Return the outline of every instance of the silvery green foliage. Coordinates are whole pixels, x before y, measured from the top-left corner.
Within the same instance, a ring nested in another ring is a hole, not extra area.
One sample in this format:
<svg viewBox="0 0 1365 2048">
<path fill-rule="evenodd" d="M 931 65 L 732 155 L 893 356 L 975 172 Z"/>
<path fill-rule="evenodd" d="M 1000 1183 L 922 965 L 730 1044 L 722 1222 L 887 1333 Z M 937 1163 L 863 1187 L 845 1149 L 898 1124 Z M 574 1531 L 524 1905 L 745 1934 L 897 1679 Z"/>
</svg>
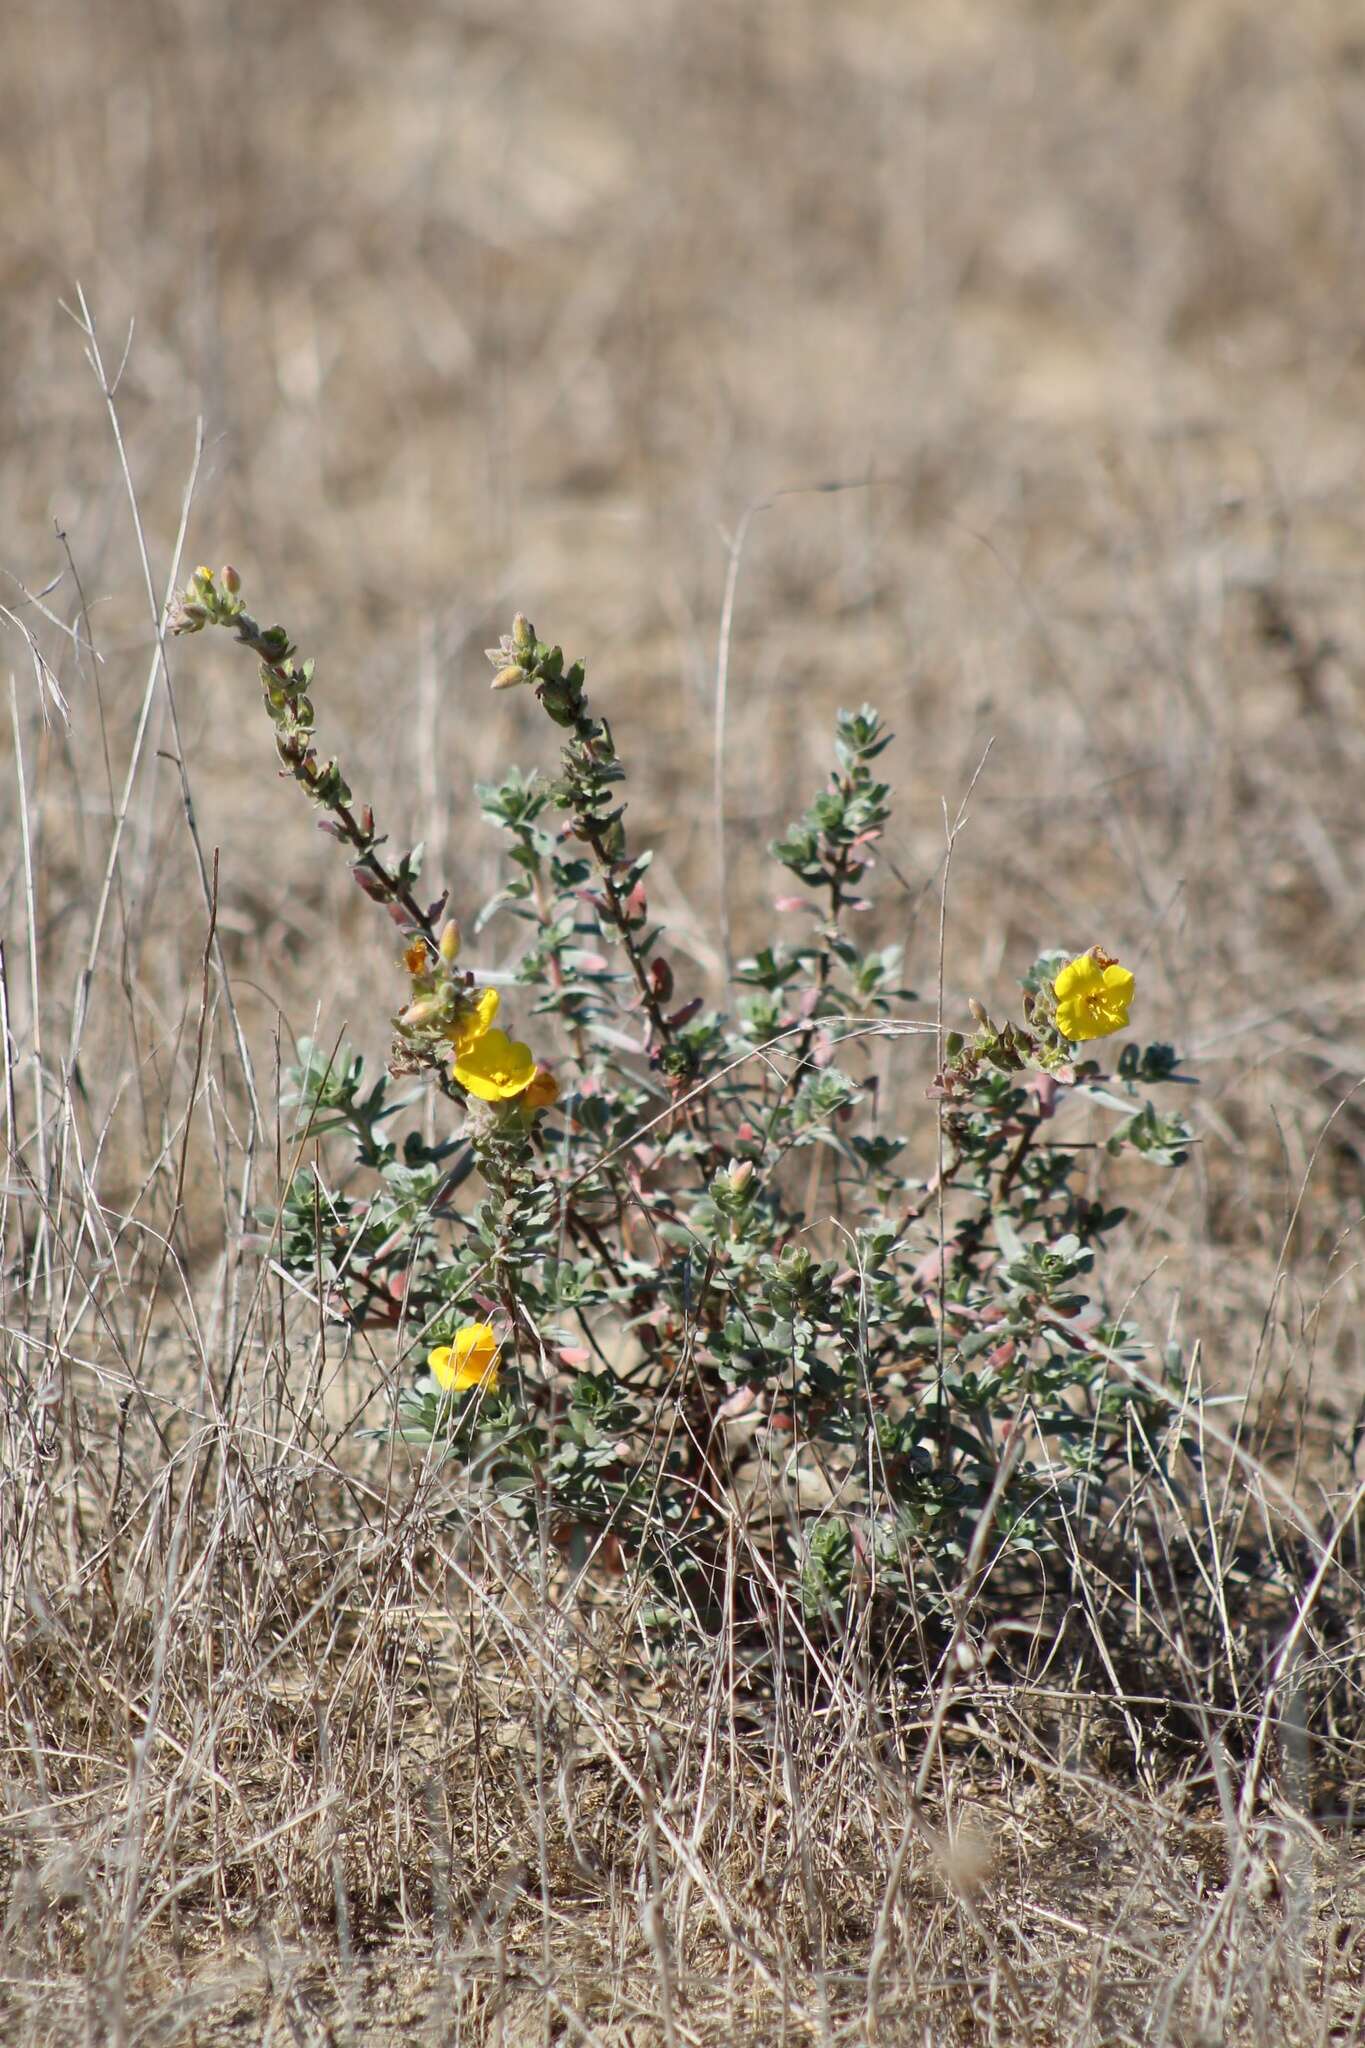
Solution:
<svg viewBox="0 0 1365 2048">
<path fill-rule="evenodd" d="M 729 1007 L 714 1011 L 686 988 L 649 899 L 650 855 L 629 845 L 624 770 L 607 723 L 589 711 L 584 671 L 520 620 L 492 655 L 496 687 L 529 686 L 564 737 L 554 773 L 508 775 L 476 796 L 506 846 L 505 879 L 475 927 L 515 933 L 516 983 L 503 1002 L 559 1079 L 559 1102 L 542 1116 L 465 1117 L 457 1090 L 442 1143 L 393 1136 L 400 1103 L 354 1054 L 303 1046 L 291 1084 L 300 1128 L 353 1141 L 342 1193 L 311 1170 L 297 1177 L 275 1222 L 278 1258 L 303 1279 L 324 1276 L 333 1313 L 390 1329 L 402 1387 L 387 1431 L 431 1459 L 457 1461 L 487 1503 L 580 1556 L 628 1556 L 653 1573 L 667 1602 L 705 1617 L 734 1595 L 733 1559 L 765 1552 L 766 1571 L 739 1568 L 747 1599 L 760 1607 L 785 1580 L 812 1623 L 842 1624 L 853 1607 L 924 1616 L 943 1604 L 988 1501 L 998 1547 L 1045 1555 L 1173 1450 L 1164 1390 L 1180 1360 L 1153 1357 L 1105 1302 L 1105 1258 L 1124 1211 L 1099 1193 L 1098 1172 L 1115 1154 L 1175 1167 L 1188 1155 L 1188 1125 L 1146 1091 L 1187 1085 L 1169 1046 L 1125 1044 L 1112 1074 L 1057 1036 L 1051 985 L 1068 951 L 1044 952 L 1025 974 L 1015 1016 L 1000 1025 L 974 1004 L 975 1030 L 937 1036 L 903 983 L 898 950 L 861 941 L 893 792 L 874 769 L 890 738 L 872 707 L 839 714 L 827 784 L 771 850 L 800 893 L 777 899 L 784 933 L 737 966 Z M 222 623 L 257 653 L 282 755 L 351 850 L 358 878 L 414 943 L 436 945 L 436 917 L 415 903 L 416 854 L 385 866 L 371 816 L 312 754 L 311 670 L 294 669 L 287 635 L 262 635 L 233 591 L 219 618 L 211 579 L 187 592 L 184 631 Z M 426 1370 L 427 1352 L 470 1320 L 492 1320 L 505 1340 L 497 1386 L 447 1397 Z M 886 1127 L 877 1076 L 890 1058 L 916 1077 L 899 1098 L 924 1104 L 905 1131 Z M 400 1071 L 425 1063 L 400 1045 Z"/>
</svg>

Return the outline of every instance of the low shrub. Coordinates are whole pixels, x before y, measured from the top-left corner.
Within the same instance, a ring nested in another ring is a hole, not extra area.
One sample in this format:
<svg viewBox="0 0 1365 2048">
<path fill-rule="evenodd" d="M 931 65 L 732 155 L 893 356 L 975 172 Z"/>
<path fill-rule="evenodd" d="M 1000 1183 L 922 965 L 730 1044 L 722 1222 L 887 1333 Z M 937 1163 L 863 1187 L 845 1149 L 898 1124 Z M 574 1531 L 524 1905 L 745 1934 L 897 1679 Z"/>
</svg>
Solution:
<svg viewBox="0 0 1365 2048">
<path fill-rule="evenodd" d="M 282 627 L 262 628 L 247 611 L 236 571 L 199 569 L 177 604 L 177 632 L 223 626 L 256 655 L 278 754 L 399 934 L 390 1071 L 372 1075 L 358 1054 L 303 1042 L 291 1081 L 302 1134 L 347 1136 L 354 1162 L 335 1182 L 316 1164 L 297 1174 L 273 1223 L 284 1267 L 323 1286 L 334 1314 L 391 1320 L 403 1382 L 385 1432 L 433 1459 L 456 1461 L 509 1522 L 606 1571 L 632 1557 L 652 1573 L 664 1612 L 715 1616 L 795 1596 L 806 1626 L 844 1626 L 855 1609 L 901 1625 L 951 1613 L 953 1591 L 987 1554 L 1069 1555 L 1176 1446 L 1180 1359 L 1155 1359 L 1106 1297 L 1105 1263 L 1124 1210 L 1104 1194 L 1105 1169 L 1125 1154 L 1161 1168 L 1186 1160 L 1189 1127 L 1148 1092 L 1185 1082 L 1170 1046 L 1127 1041 L 1110 1072 L 1091 1053 L 1127 1030 L 1135 976 L 1098 946 L 1042 952 L 1004 1022 L 973 1003 L 970 1029 L 911 1014 L 897 948 L 865 950 L 858 938 L 893 795 L 877 768 L 890 736 L 871 706 L 839 714 L 829 781 L 770 851 L 795 884 L 776 909 L 793 932 L 736 965 L 725 1010 L 683 987 L 650 901 L 650 853 L 629 844 L 621 761 L 608 722 L 590 709 L 583 672 L 520 617 L 492 654 L 495 690 L 528 687 L 563 740 L 554 772 L 508 775 L 476 792 L 484 818 L 506 840 L 506 880 L 476 922 L 515 922 L 521 938 L 507 996 L 470 965 L 446 899 L 419 896 L 421 848 L 395 855 L 340 770 L 315 747 L 314 676 Z M 920 1134 L 885 1128 L 876 1064 L 918 1035 L 936 1056 Z M 431 1077 L 449 1105 L 449 1133 L 434 1145 L 399 1127 L 406 1076 Z"/>
</svg>

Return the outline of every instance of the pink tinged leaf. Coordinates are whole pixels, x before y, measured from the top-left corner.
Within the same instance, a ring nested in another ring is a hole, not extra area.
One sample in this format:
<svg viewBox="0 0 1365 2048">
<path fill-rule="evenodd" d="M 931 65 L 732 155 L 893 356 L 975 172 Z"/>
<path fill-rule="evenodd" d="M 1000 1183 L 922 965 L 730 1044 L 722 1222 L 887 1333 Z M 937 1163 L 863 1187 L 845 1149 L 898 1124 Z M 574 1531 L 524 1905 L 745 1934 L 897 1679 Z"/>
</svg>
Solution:
<svg viewBox="0 0 1365 2048">
<path fill-rule="evenodd" d="M 721 1421 L 733 1420 L 747 1413 L 756 1405 L 758 1398 L 758 1391 L 753 1386 L 743 1386 L 730 1395 L 720 1406 L 717 1411 L 717 1419 Z"/>
<path fill-rule="evenodd" d="M 1036 1095 L 1040 1120 L 1047 1121 L 1054 1115 L 1058 1096 L 1058 1078 L 1052 1073 L 1039 1073 L 1029 1076 L 1025 1084 Z"/>
<path fill-rule="evenodd" d="M 809 1019 L 813 1014 L 820 1000 L 820 991 L 815 988 L 810 988 L 802 992 L 797 1004 L 797 1015 L 803 1019 Z"/>
<path fill-rule="evenodd" d="M 702 1007 L 702 997 L 695 997 L 685 1004 L 665 1020 L 669 1030 L 677 1030 L 698 1014 Z"/>
<path fill-rule="evenodd" d="M 819 907 L 812 900 L 798 896 L 784 896 L 774 899 L 773 908 L 780 913 L 805 913 L 819 915 Z"/>
<path fill-rule="evenodd" d="M 1054 1307 L 1045 1312 L 1045 1319 L 1057 1326 L 1070 1338 L 1079 1341 L 1091 1337 L 1102 1324 L 1102 1319 L 1099 1311 L 1093 1304 L 1070 1310 Z"/>
<path fill-rule="evenodd" d="M 910 1277 L 915 1284 L 923 1288 L 938 1287 L 946 1259 L 957 1249 L 954 1240 L 949 1238 L 942 1249 L 935 1247 L 925 1254 L 912 1270 Z"/>
<path fill-rule="evenodd" d="M 564 1365 L 576 1370 L 586 1367 L 591 1361 L 591 1352 L 589 1348 L 580 1346 L 567 1346 L 560 1348 L 557 1355 Z"/>
</svg>

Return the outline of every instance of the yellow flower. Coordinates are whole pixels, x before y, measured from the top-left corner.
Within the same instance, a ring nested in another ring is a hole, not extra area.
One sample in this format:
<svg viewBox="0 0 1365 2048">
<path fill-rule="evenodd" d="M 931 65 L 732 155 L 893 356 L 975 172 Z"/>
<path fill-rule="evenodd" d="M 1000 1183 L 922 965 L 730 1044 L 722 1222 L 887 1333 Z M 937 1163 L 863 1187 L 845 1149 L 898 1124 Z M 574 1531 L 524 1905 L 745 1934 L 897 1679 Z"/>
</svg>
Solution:
<svg viewBox="0 0 1365 2048">
<path fill-rule="evenodd" d="M 485 1030 L 471 1042 L 457 1044 L 453 1070 L 454 1078 L 471 1094 L 484 1101 L 493 1102 L 515 1098 L 526 1092 L 536 1072 L 535 1062 L 528 1045 L 510 1040 L 502 1030 Z"/>
<path fill-rule="evenodd" d="M 478 992 L 473 1006 L 457 1018 L 450 1028 L 448 1035 L 456 1048 L 457 1057 L 461 1057 L 482 1038 L 487 1034 L 500 1005 L 500 999 L 497 989 L 486 989 Z"/>
<path fill-rule="evenodd" d="M 435 1347 L 428 1356 L 428 1365 L 441 1387 L 451 1392 L 465 1392 L 476 1387 L 495 1392 L 499 1383 L 498 1357 L 500 1346 L 495 1330 L 488 1323 L 463 1325 L 456 1331 L 452 1345 Z"/>
<path fill-rule="evenodd" d="M 1135 976 L 1097 947 L 1069 962 L 1057 975 L 1052 986 L 1057 1000 L 1056 1024 L 1059 1033 L 1073 1044 L 1109 1035 L 1126 1028 L 1135 991 Z"/>
<path fill-rule="evenodd" d="M 550 1107 L 557 1101 L 560 1091 L 555 1077 L 545 1068 L 537 1066 L 523 1096 L 523 1104 L 528 1110 L 537 1111 Z"/>
</svg>

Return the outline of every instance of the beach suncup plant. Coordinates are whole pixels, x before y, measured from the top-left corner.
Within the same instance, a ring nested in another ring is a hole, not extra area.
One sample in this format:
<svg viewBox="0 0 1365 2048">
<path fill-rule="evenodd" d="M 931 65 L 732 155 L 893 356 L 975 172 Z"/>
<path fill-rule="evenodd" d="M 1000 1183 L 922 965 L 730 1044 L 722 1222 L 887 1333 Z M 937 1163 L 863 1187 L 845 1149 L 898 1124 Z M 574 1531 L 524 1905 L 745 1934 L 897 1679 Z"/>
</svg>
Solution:
<svg viewBox="0 0 1365 2048">
<path fill-rule="evenodd" d="M 279 1261 L 312 1283 L 321 1271 L 332 1314 L 390 1331 L 396 1393 L 386 1435 L 456 1462 L 509 1523 L 562 1544 L 581 1560 L 632 1558 L 653 1575 L 668 1609 L 702 1616 L 795 1593 L 809 1625 L 841 1625 L 854 1606 L 893 1618 L 944 1611 L 984 1512 L 995 1548 L 1043 1555 L 1075 1542 L 1083 1505 L 1096 1509 L 1169 1453 L 1168 1358 L 1154 1358 L 1105 1301 L 1102 1260 L 1123 1211 L 1102 1197 L 1103 1162 L 1125 1151 L 1167 1168 L 1185 1160 L 1189 1130 L 1147 1092 L 1181 1080 L 1171 1048 L 1127 1041 L 1109 1073 L 1090 1048 L 1127 1030 L 1136 976 L 1099 946 L 1044 954 L 1028 969 L 1014 1014 L 1001 1023 L 973 1003 L 971 1031 L 948 1031 L 910 1008 L 897 949 L 865 949 L 857 937 L 892 797 L 876 766 L 891 737 L 871 707 L 839 714 L 829 781 L 771 851 L 801 892 L 777 900 L 794 933 L 740 962 L 721 1008 L 682 988 L 649 896 L 650 854 L 628 843 L 621 762 L 607 721 L 590 709 L 583 672 L 520 617 L 492 654 L 494 689 L 529 689 L 562 737 L 553 772 L 507 776 L 476 792 L 485 819 L 507 842 L 506 880 L 473 929 L 513 928 L 514 984 L 503 1000 L 469 965 L 445 896 L 421 899 L 418 852 L 394 855 L 335 763 L 316 752 L 313 674 L 282 627 L 258 625 L 232 569 L 197 571 L 175 606 L 177 633 L 223 627 L 256 656 L 281 768 L 301 785 L 348 856 L 357 882 L 396 925 L 390 1072 L 371 1076 L 357 1055 L 303 1044 L 291 1081 L 303 1131 L 349 1137 L 351 1163 L 298 1174 L 273 1221 Z M 388 1135 L 404 1104 L 394 1079 L 429 1074 L 447 1107 L 440 1142 Z M 918 1063 L 919 1130 L 884 1128 L 877 1060 Z"/>
</svg>

